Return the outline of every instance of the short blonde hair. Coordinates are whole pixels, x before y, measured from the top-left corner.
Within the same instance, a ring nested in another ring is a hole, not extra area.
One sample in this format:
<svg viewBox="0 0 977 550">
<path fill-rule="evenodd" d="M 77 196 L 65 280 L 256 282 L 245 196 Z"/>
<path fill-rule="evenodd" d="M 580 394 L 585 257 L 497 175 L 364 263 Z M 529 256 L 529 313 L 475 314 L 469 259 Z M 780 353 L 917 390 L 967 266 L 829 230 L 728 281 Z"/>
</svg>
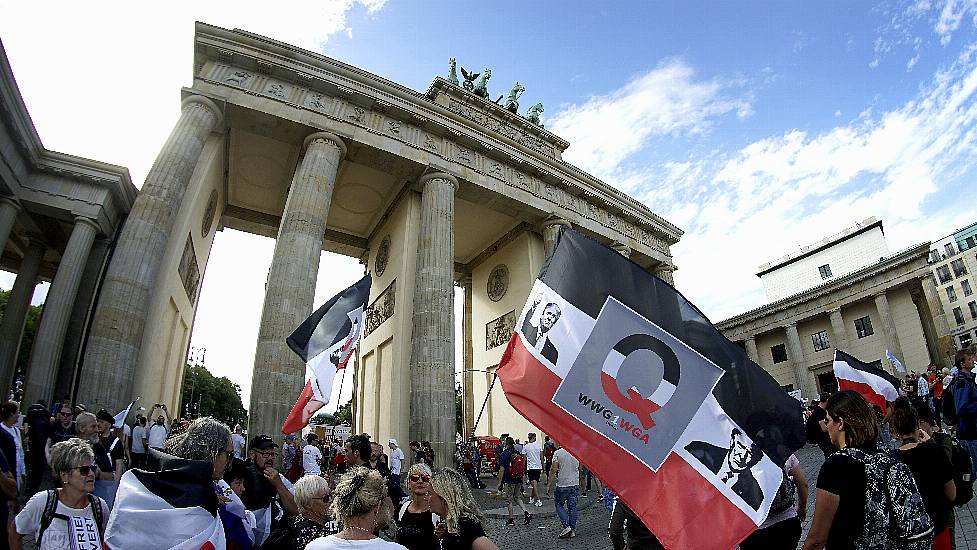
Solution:
<svg viewBox="0 0 977 550">
<path fill-rule="evenodd" d="M 432 470 L 426 463 L 420 462 L 418 463 L 412 464 L 408 470 L 408 475 L 413 474 L 424 474 L 430 476 L 432 475 Z"/>
<path fill-rule="evenodd" d="M 376 470 L 368 469 L 362 466 L 358 466 L 351 469 L 341 477 L 334 491 L 332 506 L 333 516 L 347 525 L 350 518 L 369 512 L 381 504 L 387 495 L 386 481 Z"/>
<path fill-rule="evenodd" d="M 90 466 L 94 460 L 94 452 L 89 442 L 76 437 L 57 443 L 51 447 L 50 456 L 50 465 L 55 474 L 59 476 L 81 466 Z"/>
<path fill-rule="evenodd" d="M 294 484 L 294 499 L 298 508 L 300 513 L 304 515 L 305 511 L 312 503 L 316 497 L 315 495 L 321 491 L 328 488 L 328 481 L 323 477 L 316 475 L 305 475 Z"/>
<path fill-rule="evenodd" d="M 484 527 L 487 525 L 487 520 L 474 498 L 467 480 L 456 470 L 449 468 L 440 468 L 432 475 L 431 482 L 433 492 L 444 500 L 447 511 L 446 517 L 442 518 L 445 522 L 448 533 L 456 534 L 459 532 L 459 521 L 461 517 L 466 517 L 479 523 Z"/>
</svg>

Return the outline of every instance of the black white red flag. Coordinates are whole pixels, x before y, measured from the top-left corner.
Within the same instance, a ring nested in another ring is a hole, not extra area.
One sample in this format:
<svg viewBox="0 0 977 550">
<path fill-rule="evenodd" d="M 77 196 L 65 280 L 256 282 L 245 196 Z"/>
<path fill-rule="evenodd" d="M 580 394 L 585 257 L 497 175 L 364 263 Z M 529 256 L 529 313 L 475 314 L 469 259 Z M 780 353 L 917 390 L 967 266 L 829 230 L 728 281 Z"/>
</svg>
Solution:
<svg viewBox="0 0 977 550">
<path fill-rule="evenodd" d="M 212 479 L 213 466 L 209 462 L 185 460 L 158 453 L 162 460 L 162 468 L 158 473 L 135 469 L 127 471 L 121 478 L 113 509 L 106 527 L 105 548 L 112 550 L 148 549 L 171 550 L 224 550 L 226 546 L 224 530 L 218 515 L 218 501 Z"/>
<path fill-rule="evenodd" d="M 338 370 L 344 369 L 360 340 L 372 282 L 372 277 L 368 274 L 358 282 L 336 295 L 319 308 L 286 339 L 288 346 L 301 357 L 306 366 L 306 383 L 296 403 L 283 424 L 282 432 L 288 434 L 303 430 L 317 410 L 329 402 L 335 377 Z"/>
<path fill-rule="evenodd" d="M 563 227 L 533 287 L 497 371 L 507 398 L 516 410 L 556 440 L 615 491 L 668 549 L 732 549 L 763 522 L 783 477 L 782 467 L 790 455 L 805 442 L 800 403 L 788 395 L 767 372 L 748 359 L 744 350 L 723 337 L 696 307 L 670 286 L 636 264 L 590 238 Z"/>
<path fill-rule="evenodd" d="M 896 377 L 871 364 L 862 362 L 842 351 L 836 349 L 833 365 L 833 370 L 840 390 L 852 390 L 864 396 L 868 402 L 877 405 L 883 412 L 887 409 L 887 404 L 895 401 L 899 395 L 900 382 Z"/>
</svg>

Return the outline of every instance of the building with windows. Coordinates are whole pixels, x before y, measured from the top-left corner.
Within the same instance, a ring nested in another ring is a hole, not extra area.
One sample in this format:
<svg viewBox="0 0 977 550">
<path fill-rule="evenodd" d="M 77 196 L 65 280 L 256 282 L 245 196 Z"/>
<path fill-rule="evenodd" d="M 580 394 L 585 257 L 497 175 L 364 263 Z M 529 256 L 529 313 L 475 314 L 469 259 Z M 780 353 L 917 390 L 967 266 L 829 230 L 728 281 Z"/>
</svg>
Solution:
<svg viewBox="0 0 977 550">
<path fill-rule="evenodd" d="M 939 291 L 939 296 L 946 314 L 949 327 L 949 336 L 957 349 L 970 346 L 977 342 L 977 294 L 973 293 L 977 282 L 974 277 L 977 270 L 977 222 L 974 223 L 932 243 L 929 259 Z"/>
<path fill-rule="evenodd" d="M 865 362 L 876 363 L 893 372 L 884 355 L 888 349 L 909 369 L 920 370 L 932 362 L 948 366 L 952 347 L 946 335 L 949 329 L 937 285 L 929 264 L 930 243 L 923 243 L 889 254 L 881 220 L 869 218 L 841 232 L 760 267 L 758 273 L 770 303 L 717 323 L 716 327 L 728 338 L 744 347 L 750 357 L 773 376 L 787 390 L 799 390 L 804 398 L 837 389 L 832 367 L 834 350 L 838 348 Z"/>
</svg>

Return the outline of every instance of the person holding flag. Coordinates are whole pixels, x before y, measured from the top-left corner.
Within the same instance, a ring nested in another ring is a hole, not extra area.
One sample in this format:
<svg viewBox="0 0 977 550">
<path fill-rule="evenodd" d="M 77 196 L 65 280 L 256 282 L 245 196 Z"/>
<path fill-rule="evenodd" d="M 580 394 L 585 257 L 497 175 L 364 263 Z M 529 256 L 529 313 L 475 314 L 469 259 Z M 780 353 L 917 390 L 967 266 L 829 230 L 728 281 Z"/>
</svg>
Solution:
<svg viewBox="0 0 977 550">
<path fill-rule="evenodd" d="M 302 359 L 306 366 L 306 383 L 295 404 L 282 426 L 282 434 L 288 434 L 301 431 L 319 409 L 329 402 L 336 373 L 345 368 L 357 345 L 362 334 L 364 316 L 370 293 L 372 277 L 368 274 L 359 281 L 335 296 L 318 309 L 296 329 L 286 340 L 287 345 Z"/>
</svg>

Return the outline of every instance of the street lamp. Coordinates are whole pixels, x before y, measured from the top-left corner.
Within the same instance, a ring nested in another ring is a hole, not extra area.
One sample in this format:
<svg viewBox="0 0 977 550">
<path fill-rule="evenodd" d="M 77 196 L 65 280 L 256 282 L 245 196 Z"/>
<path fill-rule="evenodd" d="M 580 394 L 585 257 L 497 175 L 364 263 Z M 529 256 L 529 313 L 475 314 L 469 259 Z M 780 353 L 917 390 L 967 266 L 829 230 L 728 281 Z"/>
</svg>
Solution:
<svg viewBox="0 0 977 550">
<path fill-rule="evenodd" d="M 188 356 L 188 360 L 193 363 L 193 366 L 200 367 L 205 366 L 206 347 L 197 347 L 191 346 Z M 193 397 L 196 385 L 197 369 L 193 369 L 192 374 L 191 393 L 189 401 L 186 405 L 186 413 L 188 416 L 193 406 Z M 199 416 L 199 404 L 196 410 Z"/>
</svg>

